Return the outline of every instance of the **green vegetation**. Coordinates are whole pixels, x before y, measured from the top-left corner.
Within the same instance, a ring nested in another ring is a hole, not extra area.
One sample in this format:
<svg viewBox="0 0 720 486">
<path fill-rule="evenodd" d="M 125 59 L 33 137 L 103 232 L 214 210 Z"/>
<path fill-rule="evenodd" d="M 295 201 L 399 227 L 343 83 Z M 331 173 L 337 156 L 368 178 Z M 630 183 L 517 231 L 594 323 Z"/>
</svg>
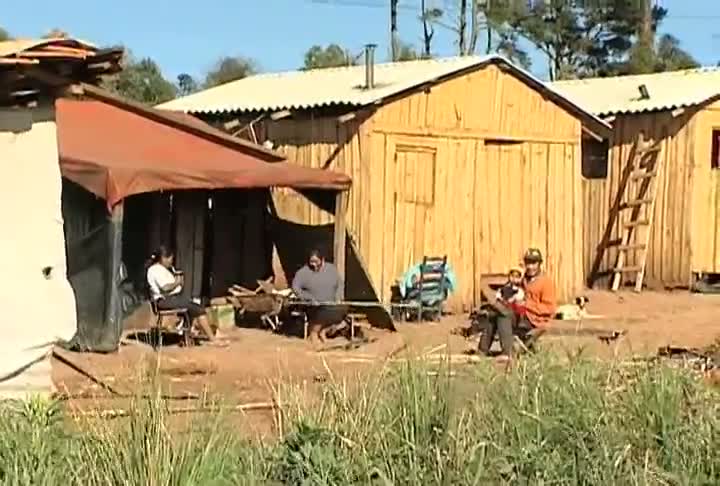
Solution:
<svg viewBox="0 0 720 486">
<path fill-rule="evenodd" d="M 198 417 L 185 428 L 170 420 L 162 400 L 141 401 L 128 419 L 77 424 L 64 422 L 58 408 L 36 401 L 5 411 L 0 424 L 0 482 L 13 485 L 99 484 L 188 485 L 281 484 L 299 485 L 400 484 L 465 484 L 704 485 L 717 484 L 720 477 L 720 397 L 689 372 L 658 366 L 623 367 L 586 361 L 569 364 L 528 360 L 508 374 L 499 373 L 489 365 L 432 373 L 420 361 L 398 368 L 388 368 L 355 383 L 338 383 L 330 379 L 317 403 L 306 403 L 295 390 L 282 388 L 282 395 L 298 398 L 283 408 L 281 437 L 273 443 L 248 442 L 241 431 L 231 429 L 221 415 Z"/>
</svg>

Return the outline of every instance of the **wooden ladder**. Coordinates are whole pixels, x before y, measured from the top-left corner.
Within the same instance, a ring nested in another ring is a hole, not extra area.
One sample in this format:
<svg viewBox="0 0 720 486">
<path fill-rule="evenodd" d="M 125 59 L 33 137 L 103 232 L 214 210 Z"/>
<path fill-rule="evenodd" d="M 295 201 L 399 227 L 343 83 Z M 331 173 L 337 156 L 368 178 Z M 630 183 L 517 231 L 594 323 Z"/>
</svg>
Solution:
<svg viewBox="0 0 720 486">
<path fill-rule="evenodd" d="M 610 247 L 618 247 L 618 254 L 616 264 L 610 273 L 612 277 L 611 290 L 617 291 L 623 281 L 623 275 L 635 272 L 635 291 L 640 293 L 643 284 L 658 185 L 659 162 L 662 146 L 660 141 L 653 143 L 646 142 L 641 132 L 636 140 L 628 163 L 622 175 L 616 197 L 610 212 L 608 224 L 597 252 L 591 275 L 596 276 L 605 253 Z M 619 239 L 611 240 L 612 232 L 623 210 L 632 210 L 629 220 L 622 225 L 622 234 Z M 625 266 L 629 252 L 637 252 L 637 261 L 635 266 Z M 628 183 L 641 181 L 635 196 L 630 194 L 632 185 Z"/>
</svg>

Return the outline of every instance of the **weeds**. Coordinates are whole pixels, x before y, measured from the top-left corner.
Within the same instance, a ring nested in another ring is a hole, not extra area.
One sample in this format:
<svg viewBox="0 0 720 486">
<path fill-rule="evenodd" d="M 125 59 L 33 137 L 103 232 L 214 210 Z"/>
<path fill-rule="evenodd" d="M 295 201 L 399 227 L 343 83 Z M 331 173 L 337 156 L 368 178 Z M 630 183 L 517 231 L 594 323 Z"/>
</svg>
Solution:
<svg viewBox="0 0 720 486">
<path fill-rule="evenodd" d="M 85 484 L 90 485 L 221 485 L 248 484 L 328 485 L 366 484 L 389 485 L 418 484 L 457 485 L 502 484 L 645 485 L 718 484 L 720 480 L 720 410 L 718 395 L 685 371 L 657 366 L 628 368 L 578 358 L 569 365 L 538 358 L 525 361 L 509 374 L 499 374 L 489 364 L 448 373 L 427 373 L 428 365 L 418 361 L 351 382 L 330 379 L 318 400 L 300 400 L 282 411 L 283 436 L 273 443 L 246 442 L 242 431 L 231 430 L 222 414 L 178 423 L 159 398 L 137 402 L 130 417 L 122 422 L 98 421 L 76 424 L 77 433 L 70 434 L 57 405 L 37 400 L 2 409 L 0 425 L 0 477 L 2 484 L 23 485 Z M 294 391 L 285 385 L 277 390 L 287 398 Z"/>
</svg>

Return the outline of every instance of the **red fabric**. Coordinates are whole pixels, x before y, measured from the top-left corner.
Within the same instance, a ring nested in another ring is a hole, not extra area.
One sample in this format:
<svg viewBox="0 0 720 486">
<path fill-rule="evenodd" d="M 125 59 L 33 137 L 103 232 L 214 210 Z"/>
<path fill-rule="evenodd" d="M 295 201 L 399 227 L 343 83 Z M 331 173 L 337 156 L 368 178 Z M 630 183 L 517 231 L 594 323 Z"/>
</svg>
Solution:
<svg viewBox="0 0 720 486">
<path fill-rule="evenodd" d="M 102 101 L 88 100 L 58 99 L 56 103 L 56 119 L 61 169 L 62 175 L 107 201 L 109 207 L 134 194 L 163 190 L 278 187 L 340 189 L 350 187 L 350 178 L 342 173 L 293 165 L 286 162 L 267 162 L 273 158 L 242 147 L 232 147 Z M 172 114 L 173 118 L 188 125 L 203 124 L 200 120 L 190 121 L 187 115 Z"/>
<path fill-rule="evenodd" d="M 527 314 L 527 310 L 524 305 L 516 303 L 510 303 L 508 304 L 511 309 L 516 315 L 521 317 L 526 315 Z"/>
</svg>

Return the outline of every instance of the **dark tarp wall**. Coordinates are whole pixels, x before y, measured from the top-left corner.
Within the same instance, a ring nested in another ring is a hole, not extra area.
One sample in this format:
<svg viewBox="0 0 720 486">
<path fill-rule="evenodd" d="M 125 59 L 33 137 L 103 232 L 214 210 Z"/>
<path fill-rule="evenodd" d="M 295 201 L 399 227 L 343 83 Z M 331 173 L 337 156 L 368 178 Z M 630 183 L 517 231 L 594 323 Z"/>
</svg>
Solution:
<svg viewBox="0 0 720 486">
<path fill-rule="evenodd" d="M 272 217 L 268 208 L 270 194 L 267 189 L 247 190 L 228 189 L 215 191 L 178 191 L 171 193 L 150 193 L 133 196 L 125 199 L 122 235 L 122 272 L 120 281 L 115 283 L 120 297 L 122 316 L 115 322 L 121 322 L 146 298 L 145 267 L 147 259 L 159 244 L 169 244 L 177 249 L 177 267 L 185 271 L 192 297 L 212 298 L 226 295 L 229 287 L 235 283 L 254 290 L 258 281 L 272 276 L 273 243 L 276 243 L 286 275 L 292 276 L 303 263 L 310 248 L 320 245 L 332 259 L 333 225 L 317 227 L 292 224 Z M 84 351 L 109 352 L 117 349 L 122 331 L 121 326 L 108 326 L 106 306 L 109 292 L 110 224 L 105 202 L 74 183 L 63 179 L 63 216 L 65 220 L 69 279 L 76 295 L 78 314 L 78 331 L 73 341 L 73 348 Z M 374 301 L 374 293 L 350 244 L 348 250 L 348 299 Z"/>
<path fill-rule="evenodd" d="M 272 216 L 271 221 L 271 232 L 282 268 L 290 285 L 295 274 L 306 262 L 309 251 L 313 248 L 317 248 L 324 252 L 329 262 L 333 260 L 334 224 L 328 224 L 319 226 L 298 224 Z M 379 298 L 372 284 L 350 235 L 346 236 L 345 300 L 360 302 L 379 302 Z M 355 310 L 366 314 L 368 320 L 373 326 L 394 331 L 395 327 L 388 312 L 381 305 L 377 307 L 362 307 Z"/>
<path fill-rule="evenodd" d="M 170 215 L 169 196 L 158 193 L 149 193 L 131 197 L 125 200 L 123 232 L 122 258 L 126 268 L 129 281 L 141 292 L 146 292 L 145 273 L 145 265 L 150 255 L 161 242 L 167 242 L 170 235 Z M 165 203 L 165 211 L 160 210 Z"/>
<path fill-rule="evenodd" d="M 212 193 L 211 250 L 212 257 L 210 265 L 211 280 L 210 291 L 211 297 L 225 296 L 229 287 L 235 284 L 254 290 L 257 286 L 257 280 L 264 280 L 272 275 L 272 242 L 270 232 L 270 216 L 268 211 L 269 191 L 264 189 L 242 191 L 234 190 L 220 190 Z"/>
<path fill-rule="evenodd" d="M 71 343 L 71 347 L 86 350 L 110 348 L 114 350 L 113 338 L 105 328 L 106 300 L 108 269 L 107 261 L 108 257 L 109 231 L 108 216 L 104 201 L 67 179 L 63 179 L 62 196 L 62 208 L 66 245 L 68 277 L 75 294 L 77 311 L 78 327 L 77 332 Z"/>
<path fill-rule="evenodd" d="M 109 291 L 110 229 L 109 218 L 105 202 L 71 181 L 63 178 L 62 208 L 63 212 L 69 279 L 75 293 L 78 319 L 78 330 L 69 347 L 82 351 L 111 352 L 117 349 L 123 326 L 107 326 L 107 304 Z M 170 208 L 160 221 L 169 223 L 155 224 L 156 213 L 152 211 L 153 207 L 161 207 L 169 198 L 165 195 L 156 193 L 130 197 L 125 202 L 122 243 L 122 270 L 119 282 L 115 282 L 119 294 L 121 315 L 113 320 L 119 323 L 137 307 L 145 297 L 144 263 L 151 252 L 158 231 L 150 231 L 156 227 L 169 229 Z"/>
<path fill-rule="evenodd" d="M 204 269 L 205 251 L 207 237 L 206 226 L 209 211 L 208 206 L 208 193 L 204 191 L 175 191 L 172 198 L 172 209 L 175 220 L 175 249 L 176 253 L 175 264 L 176 268 L 185 272 L 185 282 L 182 292 L 183 296 L 191 299 L 204 297 L 203 286 L 205 273 Z"/>
</svg>

